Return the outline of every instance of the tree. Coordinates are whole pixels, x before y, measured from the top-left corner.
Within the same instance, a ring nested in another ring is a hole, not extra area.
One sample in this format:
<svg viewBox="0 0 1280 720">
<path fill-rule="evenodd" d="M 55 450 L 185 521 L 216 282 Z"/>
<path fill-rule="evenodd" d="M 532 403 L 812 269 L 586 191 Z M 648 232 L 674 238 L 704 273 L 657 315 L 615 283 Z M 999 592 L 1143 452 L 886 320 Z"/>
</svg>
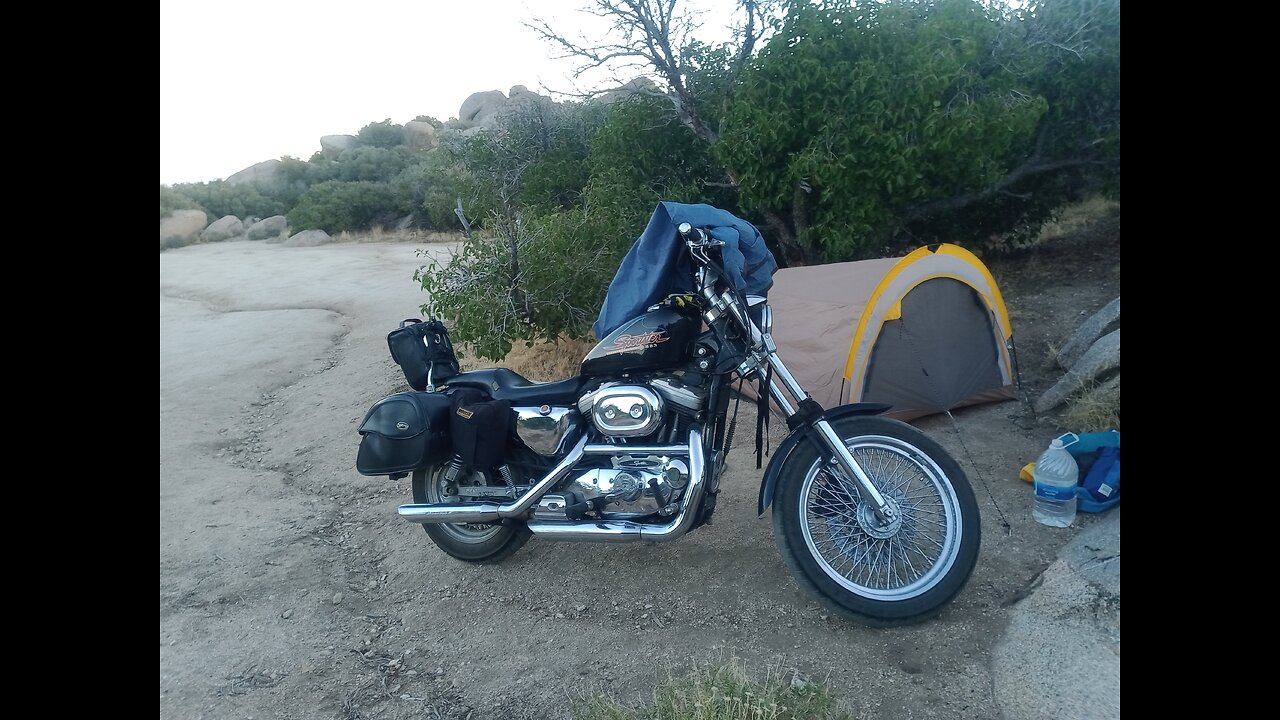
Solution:
<svg viewBox="0 0 1280 720">
<path fill-rule="evenodd" d="M 307 229 L 318 228 L 330 233 L 360 229 L 376 224 L 394 221 L 399 209 L 395 191 L 388 183 L 361 181 L 353 182 L 327 181 L 312 186 L 301 196 L 297 204 L 287 215 L 290 226 L 297 229 Z"/>
<path fill-rule="evenodd" d="M 363 145 L 380 148 L 392 148 L 404 144 L 404 133 L 403 126 L 393 123 L 389 118 L 379 122 L 373 122 L 361 128 L 357 135 L 358 142 Z"/>
<path fill-rule="evenodd" d="M 611 35 L 601 42 L 570 39 L 542 20 L 534 28 L 567 55 L 580 59 L 579 73 L 603 67 L 644 67 L 658 76 L 677 116 L 710 150 L 728 188 L 737 192 L 734 209 L 762 220 L 787 263 L 804 263 L 884 253 L 945 231 L 948 240 L 971 240 L 1035 223 L 1083 186 L 1119 190 L 1119 0 L 1040 0 L 1017 9 L 971 0 L 926 0 L 873 3 L 789 0 L 782 20 L 770 26 L 774 4 L 739 0 L 740 25 L 736 42 L 719 48 L 697 43 L 690 13 L 676 0 L 593 0 L 589 11 L 611 22 Z"/>
</svg>

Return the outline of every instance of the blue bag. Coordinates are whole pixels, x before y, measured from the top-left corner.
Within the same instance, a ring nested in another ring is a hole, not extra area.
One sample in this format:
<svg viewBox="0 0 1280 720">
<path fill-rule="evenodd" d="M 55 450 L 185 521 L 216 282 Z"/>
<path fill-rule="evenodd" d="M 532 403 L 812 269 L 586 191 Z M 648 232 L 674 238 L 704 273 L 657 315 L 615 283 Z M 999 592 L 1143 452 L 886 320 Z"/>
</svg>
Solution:
<svg viewBox="0 0 1280 720">
<path fill-rule="evenodd" d="M 1067 433 L 1059 437 L 1069 453 L 1075 457 L 1080 470 L 1080 479 L 1076 490 L 1079 511 L 1094 513 L 1101 512 L 1111 508 L 1120 501 L 1120 431 L 1113 430 L 1107 432 L 1079 434 Z"/>
</svg>

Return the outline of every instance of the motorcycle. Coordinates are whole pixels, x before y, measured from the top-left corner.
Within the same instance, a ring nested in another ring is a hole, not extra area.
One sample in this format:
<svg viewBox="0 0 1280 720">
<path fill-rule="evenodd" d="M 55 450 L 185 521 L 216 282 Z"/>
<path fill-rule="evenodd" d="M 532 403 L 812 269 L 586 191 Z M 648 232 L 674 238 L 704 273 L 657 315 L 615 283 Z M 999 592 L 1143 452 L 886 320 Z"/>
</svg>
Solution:
<svg viewBox="0 0 1280 720">
<path fill-rule="evenodd" d="M 828 608 L 850 619 L 881 626 L 915 623 L 936 615 L 962 588 L 975 566 L 980 542 L 979 512 L 965 473 L 941 446 L 910 425 L 880 416 L 889 406 L 862 402 L 823 410 L 788 371 L 772 338 L 773 312 L 764 297 L 745 296 L 729 282 L 721 252 L 725 244 L 703 229 L 682 222 L 676 232 L 693 270 L 689 293 L 671 295 L 609 333 L 584 359 L 579 376 L 555 382 L 534 383 L 503 367 L 430 377 L 419 392 L 394 394 L 376 404 L 361 423 L 360 472 L 410 478 L 414 503 L 398 507 L 401 518 L 420 525 L 441 550 L 459 560 L 486 564 L 507 558 L 533 537 L 549 540 L 611 543 L 672 541 L 711 522 L 736 427 L 736 412 L 729 414 L 734 379 L 753 381 L 786 417 L 790 433 L 774 452 L 760 483 L 757 509 L 762 517 L 771 506 L 776 545 L 797 583 Z M 433 338 L 451 351 L 438 321 Z"/>
</svg>

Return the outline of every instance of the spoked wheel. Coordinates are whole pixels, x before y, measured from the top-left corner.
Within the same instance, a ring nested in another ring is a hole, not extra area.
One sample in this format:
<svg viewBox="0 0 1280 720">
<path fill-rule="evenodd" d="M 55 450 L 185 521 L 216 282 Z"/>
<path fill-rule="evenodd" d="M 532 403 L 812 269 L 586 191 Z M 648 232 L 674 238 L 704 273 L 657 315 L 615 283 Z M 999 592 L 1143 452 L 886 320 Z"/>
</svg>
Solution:
<svg viewBox="0 0 1280 720">
<path fill-rule="evenodd" d="M 861 499 L 856 484 L 842 475 L 838 468 L 824 464 L 811 444 L 802 442 L 787 460 L 782 470 L 774 500 L 775 540 L 798 582 L 832 609 L 862 621 L 880 625 L 912 624 L 934 616 L 964 586 L 976 562 L 980 540 L 980 525 L 976 502 L 964 473 L 946 451 L 910 425 L 885 418 L 851 417 L 831 422 L 833 427 L 895 513 L 890 523 L 881 522 L 870 505 Z"/>
<path fill-rule="evenodd" d="M 436 545 L 449 555 L 468 562 L 485 563 L 497 562 L 506 558 L 526 543 L 532 534 L 524 525 L 476 524 L 437 524 L 423 524 L 425 531 Z M 450 494 L 448 481 L 444 477 L 445 465 L 417 469 L 412 476 L 413 499 L 418 503 L 454 503 L 462 501 L 456 492 Z M 459 485 L 486 485 L 486 479 L 483 473 L 466 469 L 454 480 Z"/>
</svg>

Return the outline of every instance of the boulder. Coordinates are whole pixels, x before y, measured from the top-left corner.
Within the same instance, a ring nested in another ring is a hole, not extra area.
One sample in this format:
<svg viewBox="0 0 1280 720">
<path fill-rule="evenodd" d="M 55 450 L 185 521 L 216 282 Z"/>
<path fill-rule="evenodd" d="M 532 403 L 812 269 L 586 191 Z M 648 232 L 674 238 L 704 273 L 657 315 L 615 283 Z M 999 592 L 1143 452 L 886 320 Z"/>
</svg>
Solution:
<svg viewBox="0 0 1280 720">
<path fill-rule="evenodd" d="M 601 93 L 592 98 L 596 101 L 608 104 L 639 94 L 651 94 L 661 92 L 655 83 L 647 77 L 639 76 L 618 87 Z"/>
<path fill-rule="evenodd" d="M 1120 330 L 1115 331 L 1095 341 L 1062 378 L 1051 388 L 1042 395 L 1035 405 L 1036 412 L 1046 412 L 1058 406 L 1095 379 L 1120 367 Z"/>
<path fill-rule="evenodd" d="M 331 243 L 332 239 L 328 233 L 319 229 L 311 229 L 302 231 L 291 236 L 282 244 L 286 247 L 311 247 Z"/>
<path fill-rule="evenodd" d="M 507 96 L 498 90 L 476 92 L 471 95 L 462 103 L 458 115 L 459 120 L 475 124 L 479 124 L 490 120 L 498 114 L 508 102 Z"/>
<path fill-rule="evenodd" d="M 194 242 L 200 238 L 201 233 L 206 227 L 208 223 L 207 216 L 203 211 L 194 209 L 176 210 L 168 217 L 160 219 L 160 245 L 179 246 Z"/>
<path fill-rule="evenodd" d="M 288 231 L 288 223 L 286 217 L 282 215 L 276 215 L 257 222 L 250 226 L 246 232 L 246 236 L 248 240 L 263 240 L 278 236 Z"/>
<path fill-rule="evenodd" d="M 227 215 L 213 222 L 201 234 L 201 239 L 205 242 L 220 242 L 244 234 L 244 225 L 240 219 L 232 215 Z"/>
<path fill-rule="evenodd" d="M 1001 717 L 1011 720 L 1082 720 L 1120 717 L 1120 604 L 1120 508 L 1115 508 L 1087 526 L 1059 551 L 1057 559 L 1032 583 L 1026 595 L 1011 608 L 1003 640 L 993 649 L 991 663 L 993 695 Z"/>
<path fill-rule="evenodd" d="M 344 152 L 356 146 L 359 140 L 353 135 L 327 135 L 320 138 L 321 150 L 323 155 L 330 159 L 336 159 Z"/>
<path fill-rule="evenodd" d="M 428 150 L 437 146 L 437 135 L 435 127 L 426 122 L 416 121 L 410 121 L 404 125 L 405 144 L 412 150 Z"/>
<path fill-rule="evenodd" d="M 227 183 L 232 185 L 247 184 L 255 184 L 276 187 L 280 181 L 278 174 L 282 163 L 278 160 L 273 159 L 258 163 L 233 174 L 226 179 Z"/>
<path fill-rule="evenodd" d="M 1057 359 L 1059 366 L 1065 369 L 1072 367 L 1096 340 L 1109 330 L 1113 329 L 1120 322 L 1120 298 L 1117 297 L 1083 323 L 1080 326 L 1064 346 L 1057 352 Z"/>
</svg>

